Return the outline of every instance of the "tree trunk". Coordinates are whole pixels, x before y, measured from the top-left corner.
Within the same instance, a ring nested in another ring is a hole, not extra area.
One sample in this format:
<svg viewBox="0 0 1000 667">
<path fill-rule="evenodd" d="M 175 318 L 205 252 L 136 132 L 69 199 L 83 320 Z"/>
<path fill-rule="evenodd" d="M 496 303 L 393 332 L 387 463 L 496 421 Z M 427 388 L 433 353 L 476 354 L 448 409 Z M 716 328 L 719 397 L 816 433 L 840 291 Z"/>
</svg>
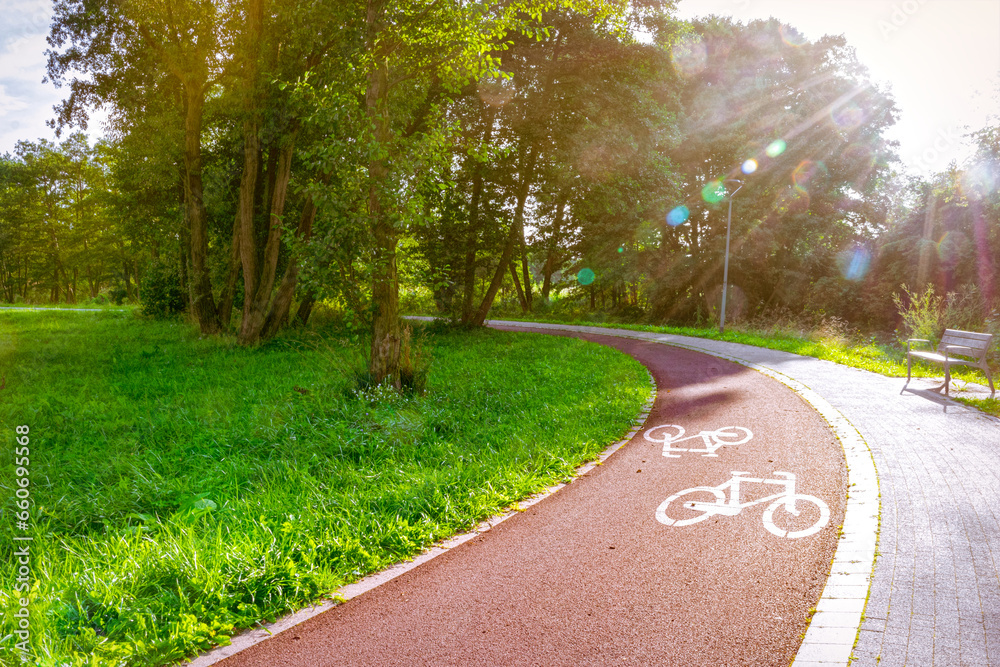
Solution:
<svg viewBox="0 0 1000 667">
<path fill-rule="evenodd" d="M 130 268 L 127 259 L 122 261 L 124 287 L 126 291 L 126 297 L 128 300 L 132 300 L 134 296 L 133 289 L 130 278 Z"/>
<path fill-rule="evenodd" d="M 521 265 L 523 278 L 524 302 L 524 312 L 531 312 L 532 308 L 532 280 L 528 265 L 527 254 L 527 245 L 524 237 L 523 218 L 522 219 L 520 235 Z"/>
<path fill-rule="evenodd" d="M 268 233 L 262 259 L 259 266 L 260 272 L 256 280 L 256 290 L 245 296 L 242 322 L 238 340 L 243 345 L 251 345 L 260 342 L 276 278 L 276 273 L 283 230 L 282 222 L 294 150 L 294 131 L 280 151 L 276 164 L 274 183 L 271 190 Z"/>
<path fill-rule="evenodd" d="M 553 233 L 548 245 L 548 251 L 545 265 L 543 270 L 544 276 L 542 291 L 542 296 L 546 303 L 549 299 L 551 287 L 551 276 L 555 271 L 558 264 L 557 252 L 562 223 L 565 213 L 565 209 L 568 199 L 568 188 L 564 188 L 557 203 L 556 212 L 553 227 Z"/>
<path fill-rule="evenodd" d="M 263 0 L 249 0 L 247 7 L 247 19 L 243 47 L 245 58 L 243 77 L 243 104 L 245 116 L 243 121 L 244 161 L 240 184 L 237 214 L 238 222 L 238 243 L 244 286 L 243 320 L 241 324 L 241 336 L 246 323 L 249 308 L 256 291 L 259 276 L 257 238 L 254 216 L 256 205 L 261 154 L 260 125 L 257 97 L 254 93 L 257 85 L 260 61 L 261 34 L 263 29 Z M 233 239 L 237 239 L 237 233 L 234 229 Z"/>
<path fill-rule="evenodd" d="M 548 252 L 545 264 L 543 270 L 543 276 L 542 295 L 543 301 L 548 302 L 551 288 L 551 277 L 554 272 L 555 258 L 551 247 Z"/>
<path fill-rule="evenodd" d="M 511 260 L 518 237 L 524 238 L 520 231 L 523 227 L 523 217 L 525 204 L 534 174 L 536 155 L 535 147 L 531 145 L 526 152 L 521 154 L 525 156 L 518 190 L 515 214 L 500 260 L 492 280 L 474 317 L 472 323 L 476 326 L 482 326 L 503 281 L 503 275 Z"/>
<path fill-rule="evenodd" d="M 389 172 L 388 161 L 383 150 L 370 157 L 368 168 L 368 211 L 374 243 L 374 262 L 372 281 L 373 330 L 371 343 L 370 374 L 376 383 L 388 378 L 398 389 L 401 337 L 401 327 L 399 316 L 397 253 L 398 234 L 390 215 L 383 203 L 381 190 L 385 185 Z M 373 126 L 375 143 L 387 149 L 391 138 L 388 99 L 388 60 L 385 54 L 377 53 L 373 71 L 368 74 L 365 107 L 367 115 Z M 386 0 L 368 0 L 366 16 L 366 41 L 370 53 L 376 53 L 383 47 L 378 43 L 383 29 Z"/>
<path fill-rule="evenodd" d="M 525 313 L 529 312 L 530 308 L 520 282 L 518 278 L 517 271 L 513 262 L 509 264 L 510 273 L 522 311 Z"/>
<path fill-rule="evenodd" d="M 310 289 L 304 296 L 297 309 L 295 318 L 298 323 L 303 326 L 307 324 L 315 302 L 315 293 Z"/>
<path fill-rule="evenodd" d="M 246 319 L 251 300 L 257 289 L 258 268 L 256 240 L 256 231 L 254 223 L 254 213 L 260 155 L 260 143 L 256 121 L 248 120 L 244 125 L 244 164 L 241 179 L 238 210 L 239 226 L 239 250 L 242 267 L 244 290 L 243 318 Z"/>
<path fill-rule="evenodd" d="M 481 198 L 483 186 L 483 163 L 475 157 L 469 156 L 475 161 L 473 169 L 473 178 L 469 212 L 469 226 L 467 240 L 467 248 L 464 266 L 464 288 L 461 320 L 462 324 L 469 324 L 473 317 L 473 304 L 475 293 L 476 250 L 480 229 L 479 215 Z M 491 140 L 496 114 L 492 107 L 480 101 L 485 128 L 483 134 L 482 145 L 488 145 Z"/>
<path fill-rule="evenodd" d="M 299 268 L 298 258 L 293 256 L 289 260 L 283 279 L 275 295 L 273 303 L 264 324 L 261 336 L 265 339 L 272 337 L 287 319 L 297 283 Z M 297 231 L 297 235 L 303 240 L 309 240 L 316 213 L 316 207 L 311 197 L 307 201 L 303 209 Z"/>
<path fill-rule="evenodd" d="M 178 247 L 179 276 L 180 286 L 185 298 L 186 307 L 190 307 L 193 300 L 192 288 L 190 279 L 191 269 L 190 255 L 188 251 L 190 243 L 189 225 L 185 225 L 181 233 L 181 242 Z"/>
<path fill-rule="evenodd" d="M 191 309 L 197 320 L 203 334 L 214 334 L 220 330 L 217 310 L 214 301 L 208 263 L 207 217 L 203 199 L 201 136 L 204 99 L 204 81 L 189 79 L 185 84 L 185 148 L 184 152 L 186 209 L 190 233 L 190 256 L 191 260 L 190 293 L 192 298 Z"/>
<path fill-rule="evenodd" d="M 224 330 L 229 328 L 231 323 L 233 303 L 235 295 L 235 291 L 241 268 L 241 244 L 240 240 L 241 224 L 241 219 L 238 213 L 234 221 L 226 280 L 219 298 L 218 313 L 220 325 Z"/>
</svg>

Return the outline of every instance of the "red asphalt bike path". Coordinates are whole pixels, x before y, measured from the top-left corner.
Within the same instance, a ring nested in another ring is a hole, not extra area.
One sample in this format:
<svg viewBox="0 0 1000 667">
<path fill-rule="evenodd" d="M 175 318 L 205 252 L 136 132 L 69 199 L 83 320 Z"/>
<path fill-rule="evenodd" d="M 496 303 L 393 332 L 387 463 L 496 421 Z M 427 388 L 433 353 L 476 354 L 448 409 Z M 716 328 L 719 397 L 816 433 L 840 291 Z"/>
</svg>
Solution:
<svg viewBox="0 0 1000 667">
<path fill-rule="evenodd" d="M 748 368 L 697 352 L 642 341 L 588 334 L 576 336 L 615 347 L 644 363 L 657 383 L 657 396 L 648 419 L 636 436 L 602 464 L 559 491 L 487 532 L 402 575 L 218 663 L 228 667 L 259 665 L 561 665 L 565 664 L 746 665 L 790 665 L 828 576 L 844 514 L 847 480 L 842 448 L 824 419 L 789 388 Z M 784 495 L 794 488 L 798 518 L 788 513 Z M 666 502 L 680 492 L 697 487 L 704 489 Z M 728 511 L 713 511 L 714 503 L 728 503 Z"/>
</svg>

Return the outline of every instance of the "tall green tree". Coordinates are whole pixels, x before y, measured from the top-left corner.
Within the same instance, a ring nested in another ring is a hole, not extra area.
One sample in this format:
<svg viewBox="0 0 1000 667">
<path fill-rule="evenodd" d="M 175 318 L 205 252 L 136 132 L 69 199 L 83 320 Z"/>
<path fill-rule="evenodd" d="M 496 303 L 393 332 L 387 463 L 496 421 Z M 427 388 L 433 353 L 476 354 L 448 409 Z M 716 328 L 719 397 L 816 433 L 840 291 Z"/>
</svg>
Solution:
<svg viewBox="0 0 1000 667">
<path fill-rule="evenodd" d="M 431 277 L 439 294 L 461 294 L 460 305 L 452 297 L 441 302 L 466 323 L 483 323 L 503 282 L 509 279 L 524 310 L 533 308 L 536 277 L 542 273 L 541 297 L 548 299 L 554 273 L 582 257 L 579 242 L 584 227 L 596 238 L 603 234 L 618 248 L 621 239 L 634 235 L 649 213 L 649 204 L 675 192 L 666 154 L 674 139 L 674 84 L 664 49 L 637 41 L 627 27 L 636 28 L 642 18 L 631 14 L 626 29 L 606 17 L 578 12 L 552 12 L 538 23 L 548 28 L 544 38 L 513 34 L 510 47 L 500 54 L 500 76 L 482 80 L 447 108 L 464 130 L 451 164 L 461 165 L 447 174 L 455 186 L 445 189 L 434 204 L 435 218 L 421 237 L 425 255 L 432 261 Z M 672 8 L 664 3 L 649 14 L 660 20 Z M 477 282 L 483 285 L 477 308 L 473 303 Z"/>
</svg>

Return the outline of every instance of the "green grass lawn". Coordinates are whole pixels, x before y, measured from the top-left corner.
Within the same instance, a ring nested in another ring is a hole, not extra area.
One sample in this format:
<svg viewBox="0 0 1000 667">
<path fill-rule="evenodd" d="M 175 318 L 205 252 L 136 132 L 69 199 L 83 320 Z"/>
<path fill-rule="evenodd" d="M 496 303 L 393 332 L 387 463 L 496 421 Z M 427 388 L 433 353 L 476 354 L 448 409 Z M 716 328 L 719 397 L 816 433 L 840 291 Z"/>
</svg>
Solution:
<svg viewBox="0 0 1000 667">
<path fill-rule="evenodd" d="M 347 379 L 358 346 L 332 332 L 295 332 L 255 350 L 239 349 L 229 338 L 202 338 L 187 324 L 146 321 L 121 312 L 84 313 L 0 311 L 0 363 L 7 387 L 0 392 L 0 421 L 8 453 L 0 470 L 0 606 L 11 611 L 17 603 L 14 550 L 15 426 L 30 427 L 31 532 L 31 641 L 36 665 L 156 665 L 170 663 L 227 640 L 233 631 L 282 614 L 362 576 L 408 557 L 570 473 L 627 431 L 649 392 L 648 375 L 637 362 L 611 349 L 572 339 L 483 331 L 465 332 L 429 331 L 420 338 L 432 360 L 426 396 L 405 398 L 386 391 L 352 392 Z M 7 614 L 0 629 L 0 662 L 14 662 L 13 618 Z"/>
<path fill-rule="evenodd" d="M 676 327 L 587 321 L 518 316 L 504 319 L 608 328 L 616 328 L 695 337 L 739 343 L 828 360 L 836 363 L 877 373 L 891 377 L 906 377 L 907 372 L 905 347 L 877 342 L 873 339 L 860 343 L 838 335 L 825 335 L 821 331 L 808 336 L 782 332 L 754 330 L 734 325 L 721 334 L 717 328 Z M 978 369 L 952 368 L 952 379 L 960 382 L 970 382 L 988 386 L 986 376 Z M 982 399 L 959 398 L 958 400 L 991 415 L 1000 416 L 1000 398 Z M 912 377 L 943 377 L 942 366 L 920 362 L 913 365 Z M 993 382 L 997 385 L 996 373 Z"/>
</svg>

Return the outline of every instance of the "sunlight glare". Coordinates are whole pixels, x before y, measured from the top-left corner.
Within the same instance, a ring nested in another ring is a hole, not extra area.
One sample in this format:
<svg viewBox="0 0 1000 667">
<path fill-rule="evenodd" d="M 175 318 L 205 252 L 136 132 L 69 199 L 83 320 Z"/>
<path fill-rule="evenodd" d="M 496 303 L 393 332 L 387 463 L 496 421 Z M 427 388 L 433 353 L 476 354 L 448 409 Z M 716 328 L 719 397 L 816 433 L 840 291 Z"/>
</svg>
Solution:
<svg viewBox="0 0 1000 667">
<path fill-rule="evenodd" d="M 998 175 L 995 168 L 986 163 L 979 162 L 963 173 L 960 178 L 960 185 L 963 193 L 967 196 L 972 196 L 985 197 L 996 191 L 998 186 Z"/>
<path fill-rule="evenodd" d="M 743 173 L 748 175 L 754 173 L 757 169 L 758 165 L 755 159 L 748 159 L 742 164 L 741 169 Z"/>
</svg>

